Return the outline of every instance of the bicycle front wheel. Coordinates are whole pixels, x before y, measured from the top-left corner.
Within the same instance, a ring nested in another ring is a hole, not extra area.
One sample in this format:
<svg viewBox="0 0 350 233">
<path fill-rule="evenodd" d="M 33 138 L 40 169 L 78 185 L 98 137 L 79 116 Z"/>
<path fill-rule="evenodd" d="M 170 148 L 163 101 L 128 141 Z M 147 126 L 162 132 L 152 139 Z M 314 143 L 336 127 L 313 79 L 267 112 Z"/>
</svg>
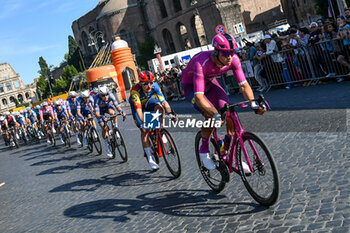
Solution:
<svg viewBox="0 0 350 233">
<path fill-rule="evenodd" d="M 181 171 L 181 165 L 180 158 L 175 142 L 170 134 L 167 130 L 163 129 L 161 131 L 162 143 L 161 150 L 167 167 L 171 174 L 176 178 L 180 177 Z"/>
<path fill-rule="evenodd" d="M 209 170 L 204 166 L 199 153 L 199 149 L 201 145 L 201 137 L 202 139 L 201 131 L 199 131 L 196 136 L 195 141 L 195 149 L 197 161 L 200 171 L 204 179 L 211 189 L 218 193 L 222 191 L 229 180 L 229 173 L 226 166 L 223 161 L 222 162 L 219 158 L 219 151 L 220 151 L 218 146 L 213 138 L 211 138 L 209 149 L 210 156 L 213 160 L 216 166 L 216 169 L 210 170 Z"/>
<path fill-rule="evenodd" d="M 94 146 L 98 153 L 98 155 L 101 155 L 102 153 L 102 146 L 97 130 L 93 127 L 91 127 L 90 132 L 90 137 Z"/>
<path fill-rule="evenodd" d="M 124 162 L 127 162 L 128 159 L 127 150 L 123 137 L 119 129 L 118 128 L 114 128 L 115 144 L 116 147 L 121 157 Z"/>
<path fill-rule="evenodd" d="M 279 197 L 280 190 L 279 189 L 280 184 L 278 171 L 271 153 L 270 151 L 263 141 L 263 140 L 253 133 L 245 132 L 242 137 L 244 144 L 244 148 L 242 146 L 238 140 L 237 145 L 237 151 L 238 165 L 241 177 L 244 184 L 247 190 L 250 194 L 256 201 L 262 205 L 266 206 L 270 206 L 276 203 Z M 247 172 L 249 162 L 252 165 L 253 171 Z M 244 151 L 245 147 L 246 152 L 247 157 L 246 158 Z M 245 172 L 243 166 L 247 167 Z"/>
</svg>

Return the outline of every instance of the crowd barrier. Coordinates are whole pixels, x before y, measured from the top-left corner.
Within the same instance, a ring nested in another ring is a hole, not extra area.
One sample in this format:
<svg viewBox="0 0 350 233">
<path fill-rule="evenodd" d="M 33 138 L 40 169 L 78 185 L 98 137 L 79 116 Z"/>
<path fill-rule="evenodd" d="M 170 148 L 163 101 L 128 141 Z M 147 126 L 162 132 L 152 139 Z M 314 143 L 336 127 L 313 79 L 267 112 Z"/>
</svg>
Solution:
<svg viewBox="0 0 350 233">
<path fill-rule="evenodd" d="M 254 65 L 253 59 L 242 61 L 242 67 L 248 81 L 253 88 L 260 87 L 259 79 L 262 79 L 269 88 L 273 86 L 298 84 L 308 82 L 307 84 L 316 83 L 320 80 L 326 78 L 339 78 L 345 76 L 349 73 L 349 69 L 338 62 L 337 59 L 340 54 L 350 59 L 349 46 L 344 46 L 342 40 L 334 39 L 335 40 L 324 41 L 317 43 L 313 46 L 301 47 L 294 49 L 283 50 L 267 56 L 261 62 Z M 229 87 L 229 89 L 236 88 L 239 86 L 231 80 L 234 78 L 226 78 L 225 82 Z M 230 76 L 234 74 L 227 74 Z"/>
</svg>

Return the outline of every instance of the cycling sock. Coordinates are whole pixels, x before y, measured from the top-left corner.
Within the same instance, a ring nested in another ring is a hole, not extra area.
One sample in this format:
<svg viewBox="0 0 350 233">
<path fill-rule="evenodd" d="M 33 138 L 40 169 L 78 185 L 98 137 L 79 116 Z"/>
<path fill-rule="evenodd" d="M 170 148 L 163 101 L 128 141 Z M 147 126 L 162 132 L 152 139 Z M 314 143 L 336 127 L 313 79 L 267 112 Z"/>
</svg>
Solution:
<svg viewBox="0 0 350 233">
<path fill-rule="evenodd" d="M 146 147 L 148 148 L 144 148 L 144 150 L 147 156 L 148 160 L 151 158 L 152 158 L 152 154 L 151 147 Z"/>
<path fill-rule="evenodd" d="M 106 148 L 109 148 L 108 139 L 104 139 L 105 144 Z"/>
<path fill-rule="evenodd" d="M 227 150 L 228 150 L 231 142 L 231 135 L 225 135 L 224 142 L 224 149 Z"/>
<path fill-rule="evenodd" d="M 118 127 L 118 123 L 113 123 L 113 127 L 116 128 Z"/>
<path fill-rule="evenodd" d="M 202 144 L 200 148 L 199 153 L 208 153 L 209 151 L 209 138 L 206 138 L 202 137 Z"/>
<path fill-rule="evenodd" d="M 60 135 L 59 133 L 59 139 L 62 140 L 63 140 L 62 137 L 61 133 Z"/>
</svg>

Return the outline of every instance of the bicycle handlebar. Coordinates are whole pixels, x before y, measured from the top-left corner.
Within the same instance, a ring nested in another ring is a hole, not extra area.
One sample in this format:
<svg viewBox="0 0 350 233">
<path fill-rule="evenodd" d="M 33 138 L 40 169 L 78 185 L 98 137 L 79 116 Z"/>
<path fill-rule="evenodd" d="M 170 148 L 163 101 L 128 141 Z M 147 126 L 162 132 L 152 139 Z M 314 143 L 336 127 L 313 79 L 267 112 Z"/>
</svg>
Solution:
<svg viewBox="0 0 350 233">
<path fill-rule="evenodd" d="M 238 106 L 243 106 L 253 101 L 257 102 L 258 106 L 263 108 L 266 107 L 269 109 L 271 109 L 269 104 L 268 103 L 265 99 L 263 95 L 259 95 L 259 97 L 252 100 L 248 100 L 232 104 L 230 104 L 226 103 L 224 107 L 219 110 L 222 120 L 224 116 L 224 114 L 227 110 L 232 111 L 234 111 L 234 108 Z"/>
</svg>

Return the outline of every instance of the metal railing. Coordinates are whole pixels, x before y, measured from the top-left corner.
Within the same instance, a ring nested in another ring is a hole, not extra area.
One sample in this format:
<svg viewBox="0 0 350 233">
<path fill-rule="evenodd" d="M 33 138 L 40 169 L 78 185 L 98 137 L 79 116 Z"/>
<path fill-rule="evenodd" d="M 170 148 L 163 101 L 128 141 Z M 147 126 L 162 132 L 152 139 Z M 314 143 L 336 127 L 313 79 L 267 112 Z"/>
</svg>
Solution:
<svg viewBox="0 0 350 233">
<path fill-rule="evenodd" d="M 242 61 L 242 67 L 248 81 L 253 88 L 266 85 L 266 92 L 270 87 L 284 85 L 291 86 L 295 84 L 307 84 L 305 85 L 315 84 L 322 79 L 329 78 L 340 78 L 346 76 L 350 70 L 345 66 L 340 64 L 337 60 L 340 54 L 347 58 L 350 58 L 350 45 L 344 45 L 343 40 L 335 39 L 333 40 L 323 41 L 311 46 L 303 46 L 293 49 L 283 50 L 267 56 L 259 62 L 253 59 L 244 61 Z M 226 81 L 226 85 L 228 85 L 232 88 L 237 88 L 237 85 Z"/>
</svg>

